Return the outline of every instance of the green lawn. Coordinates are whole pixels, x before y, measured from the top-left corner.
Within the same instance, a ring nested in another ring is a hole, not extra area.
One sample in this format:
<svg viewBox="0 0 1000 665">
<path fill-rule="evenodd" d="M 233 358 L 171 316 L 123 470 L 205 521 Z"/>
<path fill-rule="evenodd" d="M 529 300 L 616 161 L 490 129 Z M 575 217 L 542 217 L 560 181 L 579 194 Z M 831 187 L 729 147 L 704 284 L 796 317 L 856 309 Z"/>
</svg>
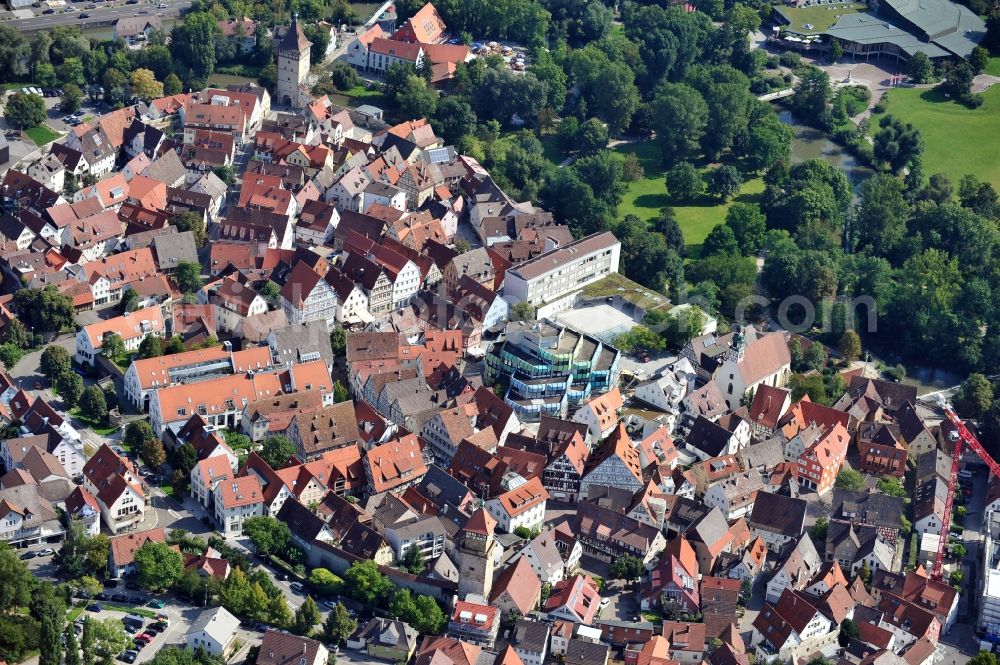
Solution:
<svg viewBox="0 0 1000 665">
<path fill-rule="evenodd" d="M 60 136 L 60 134 L 43 124 L 26 130 L 25 132 L 37 146 L 41 147 L 51 142 Z"/>
<path fill-rule="evenodd" d="M 894 89 L 889 94 L 888 113 L 916 126 L 922 135 L 926 145 L 923 155 L 923 169 L 926 174 L 946 173 L 956 185 L 963 175 L 970 173 L 1000 188 L 1000 150 L 997 145 L 1000 134 L 1000 86 L 994 86 L 984 93 L 985 102 L 979 109 L 970 109 L 959 103 L 946 99 L 939 91 L 932 89 Z"/>
<path fill-rule="evenodd" d="M 993 56 L 995 57 L 990 57 L 989 61 L 983 73 L 989 74 L 995 76 L 1000 76 L 1000 57 Z"/>
<path fill-rule="evenodd" d="M 696 258 L 700 255 L 701 245 L 713 227 L 723 222 L 731 202 L 720 204 L 715 198 L 705 197 L 698 203 L 681 203 L 674 200 L 666 193 L 665 171 L 662 165 L 660 150 L 653 142 L 621 145 L 615 149 L 622 153 L 635 152 L 644 169 L 645 177 L 641 180 L 630 183 L 618 210 L 620 218 L 631 213 L 647 221 L 657 217 L 662 208 L 669 206 L 674 208 L 687 245 L 689 258 Z M 740 193 L 733 200 L 745 202 L 753 201 L 764 189 L 763 179 L 755 178 L 744 183 Z"/>
<path fill-rule="evenodd" d="M 388 98 L 386 98 L 379 87 L 367 88 L 361 85 L 359 85 L 344 91 L 330 95 L 331 101 L 342 106 L 355 107 L 366 104 L 372 105 L 386 110 L 394 106 Z"/>
<path fill-rule="evenodd" d="M 82 414 L 79 407 L 75 407 L 68 413 L 75 419 L 82 423 L 100 436 L 107 436 L 116 431 L 117 427 L 109 426 L 104 423 L 92 420 Z"/>
<path fill-rule="evenodd" d="M 782 6 L 774 6 L 775 10 L 788 20 L 787 30 L 800 34 L 819 34 L 833 26 L 842 15 L 851 14 L 867 10 L 867 6 L 863 3 L 853 3 L 849 2 L 797 8 Z M 812 27 L 805 28 L 806 24 Z"/>
</svg>

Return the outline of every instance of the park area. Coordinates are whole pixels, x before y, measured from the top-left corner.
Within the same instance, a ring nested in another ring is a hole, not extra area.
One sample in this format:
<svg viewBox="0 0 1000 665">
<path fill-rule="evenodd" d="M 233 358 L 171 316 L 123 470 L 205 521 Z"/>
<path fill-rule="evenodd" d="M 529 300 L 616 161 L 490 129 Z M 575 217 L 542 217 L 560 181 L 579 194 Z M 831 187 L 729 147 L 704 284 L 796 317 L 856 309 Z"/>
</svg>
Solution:
<svg viewBox="0 0 1000 665">
<path fill-rule="evenodd" d="M 888 93 L 887 113 L 913 124 L 920 132 L 925 142 L 923 157 L 923 169 L 926 174 L 945 173 L 956 186 L 962 176 L 970 173 L 1000 189 L 1000 152 L 992 138 L 1000 135 L 1000 86 L 993 86 L 985 92 L 983 106 L 972 110 L 962 104 L 944 97 L 943 93 L 935 89 L 894 89 Z"/>
<path fill-rule="evenodd" d="M 778 6 L 774 8 L 789 23 L 786 27 L 790 32 L 801 34 L 821 34 L 836 24 L 840 17 L 844 15 L 867 11 L 867 5 L 863 3 L 849 2 L 824 2 L 820 4 L 815 4 L 815 0 L 813 4 L 798 7 Z"/>
<path fill-rule="evenodd" d="M 744 182 L 739 194 L 728 202 L 720 203 L 718 199 L 705 195 L 697 202 L 678 202 L 666 192 L 665 175 L 666 171 L 662 163 L 660 149 L 652 140 L 636 144 L 625 144 L 615 149 L 622 154 L 632 152 L 637 156 L 644 170 L 644 178 L 630 183 L 618 209 L 620 218 L 631 213 L 646 221 L 656 218 L 662 208 L 670 206 L 674 209 L 688 249 L 688 258 L 699 258 L 702 243 L 714 226 L 724 223 L 727 211 L 733 201 L 752 202 L 763 190 L 764 186 L 761 177 Z"/>
</svg>

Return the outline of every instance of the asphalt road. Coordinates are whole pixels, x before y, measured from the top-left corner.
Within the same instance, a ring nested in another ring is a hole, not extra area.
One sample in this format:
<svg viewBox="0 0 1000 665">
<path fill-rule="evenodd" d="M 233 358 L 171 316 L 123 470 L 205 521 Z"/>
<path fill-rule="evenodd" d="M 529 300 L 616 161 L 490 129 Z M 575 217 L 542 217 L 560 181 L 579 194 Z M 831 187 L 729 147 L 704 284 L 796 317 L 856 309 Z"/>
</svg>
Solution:
<svg viewBox="0 0 1000 665">
<path fill-rule="evenodd" d="M 192 4 L 192 0 L 162 0 L 163 4 L 169 5 L 166 9 L 157 9 L 158 2 L 145 1 L 132 5 L 118 3 L 108 6 L 99 6 L 95 9 L 84 9 L 88 3 L 80 2 L 71 2 L 66 4 L 73 7 L 78 11 L 67 13 L 57 9 L 55 14 L 41 15 L 42 9 L 35 9 L 37 15 L 32 18 L 16 19 L 10 22 L 21 32 L 32 32 L 50 29 L 58 25 L 78 25 L 82 27 L 93 24 L 110 23 L 122 18 L 135 16 L 143 14 L 152 15 L 156 14 L 163 18 L 175 17 Z M 84 20 L 80 18 L 80 13 L 86 13 L 90 16 Z"/>
</svg>

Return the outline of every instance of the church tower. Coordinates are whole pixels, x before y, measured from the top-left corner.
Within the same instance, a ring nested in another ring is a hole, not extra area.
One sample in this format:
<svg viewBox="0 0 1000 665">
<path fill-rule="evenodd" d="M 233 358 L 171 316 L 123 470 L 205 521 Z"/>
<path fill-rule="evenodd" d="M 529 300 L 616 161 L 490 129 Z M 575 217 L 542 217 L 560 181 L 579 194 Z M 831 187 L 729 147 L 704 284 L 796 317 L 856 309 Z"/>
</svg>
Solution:
<svg viewBox="0 0 1000 665">
<path fill-rule="evenodd" d="M 311 43 L 305 36 L 297 20 L 297 15 L 293 14 L 292 21 L 278 45 L 277 50 L 277 98 L 279 104 L 286 104 L 298 108 L 303 106 L 308 102 L 307 95 L 302 92 L 302 87 L 306 82 L 310 69 L 310 55 Z"/>
<path fill-rule="evenodd" d="M 458 558 L 459 579 L 458 586 L 458 597 L 463 600 L 470 594 L 475 594 L 488 599 L 492 587 L 494 567 L 494 529 L 497 521 L 481 507 L 467 521 L 459 537 Z"/>
<path fill-rule="evenodd" d="M 728 360 L 735 363 L 741 362 L 744 356 L 746 344 L 746 331 L 744 326 L 740 325 L 734 328 L 734 334 L 731 345 L 728 352 Z"/>
</svg>

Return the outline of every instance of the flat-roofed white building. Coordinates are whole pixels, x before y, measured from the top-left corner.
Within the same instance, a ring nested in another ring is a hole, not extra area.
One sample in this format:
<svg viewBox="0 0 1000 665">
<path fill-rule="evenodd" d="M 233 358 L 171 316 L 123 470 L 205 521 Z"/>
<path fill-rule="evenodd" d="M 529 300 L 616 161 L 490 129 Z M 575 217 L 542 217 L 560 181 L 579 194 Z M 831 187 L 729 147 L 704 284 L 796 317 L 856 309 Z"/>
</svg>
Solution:
<svg viewBox="0 0 1000 665">
<path fill-rule="evenodd" d="M 538 318 L 549 316 L 572 305 L 573 299 L 568 297 L 589 284 L 618 271 L 620 258 L 621 244 L 611 232 L 594 234 L 560 247 L 554 248 L 506 272 L 503 285 L 503 296 L 513 304 L 527 302 L 536 307 Z"/>
</svg>

